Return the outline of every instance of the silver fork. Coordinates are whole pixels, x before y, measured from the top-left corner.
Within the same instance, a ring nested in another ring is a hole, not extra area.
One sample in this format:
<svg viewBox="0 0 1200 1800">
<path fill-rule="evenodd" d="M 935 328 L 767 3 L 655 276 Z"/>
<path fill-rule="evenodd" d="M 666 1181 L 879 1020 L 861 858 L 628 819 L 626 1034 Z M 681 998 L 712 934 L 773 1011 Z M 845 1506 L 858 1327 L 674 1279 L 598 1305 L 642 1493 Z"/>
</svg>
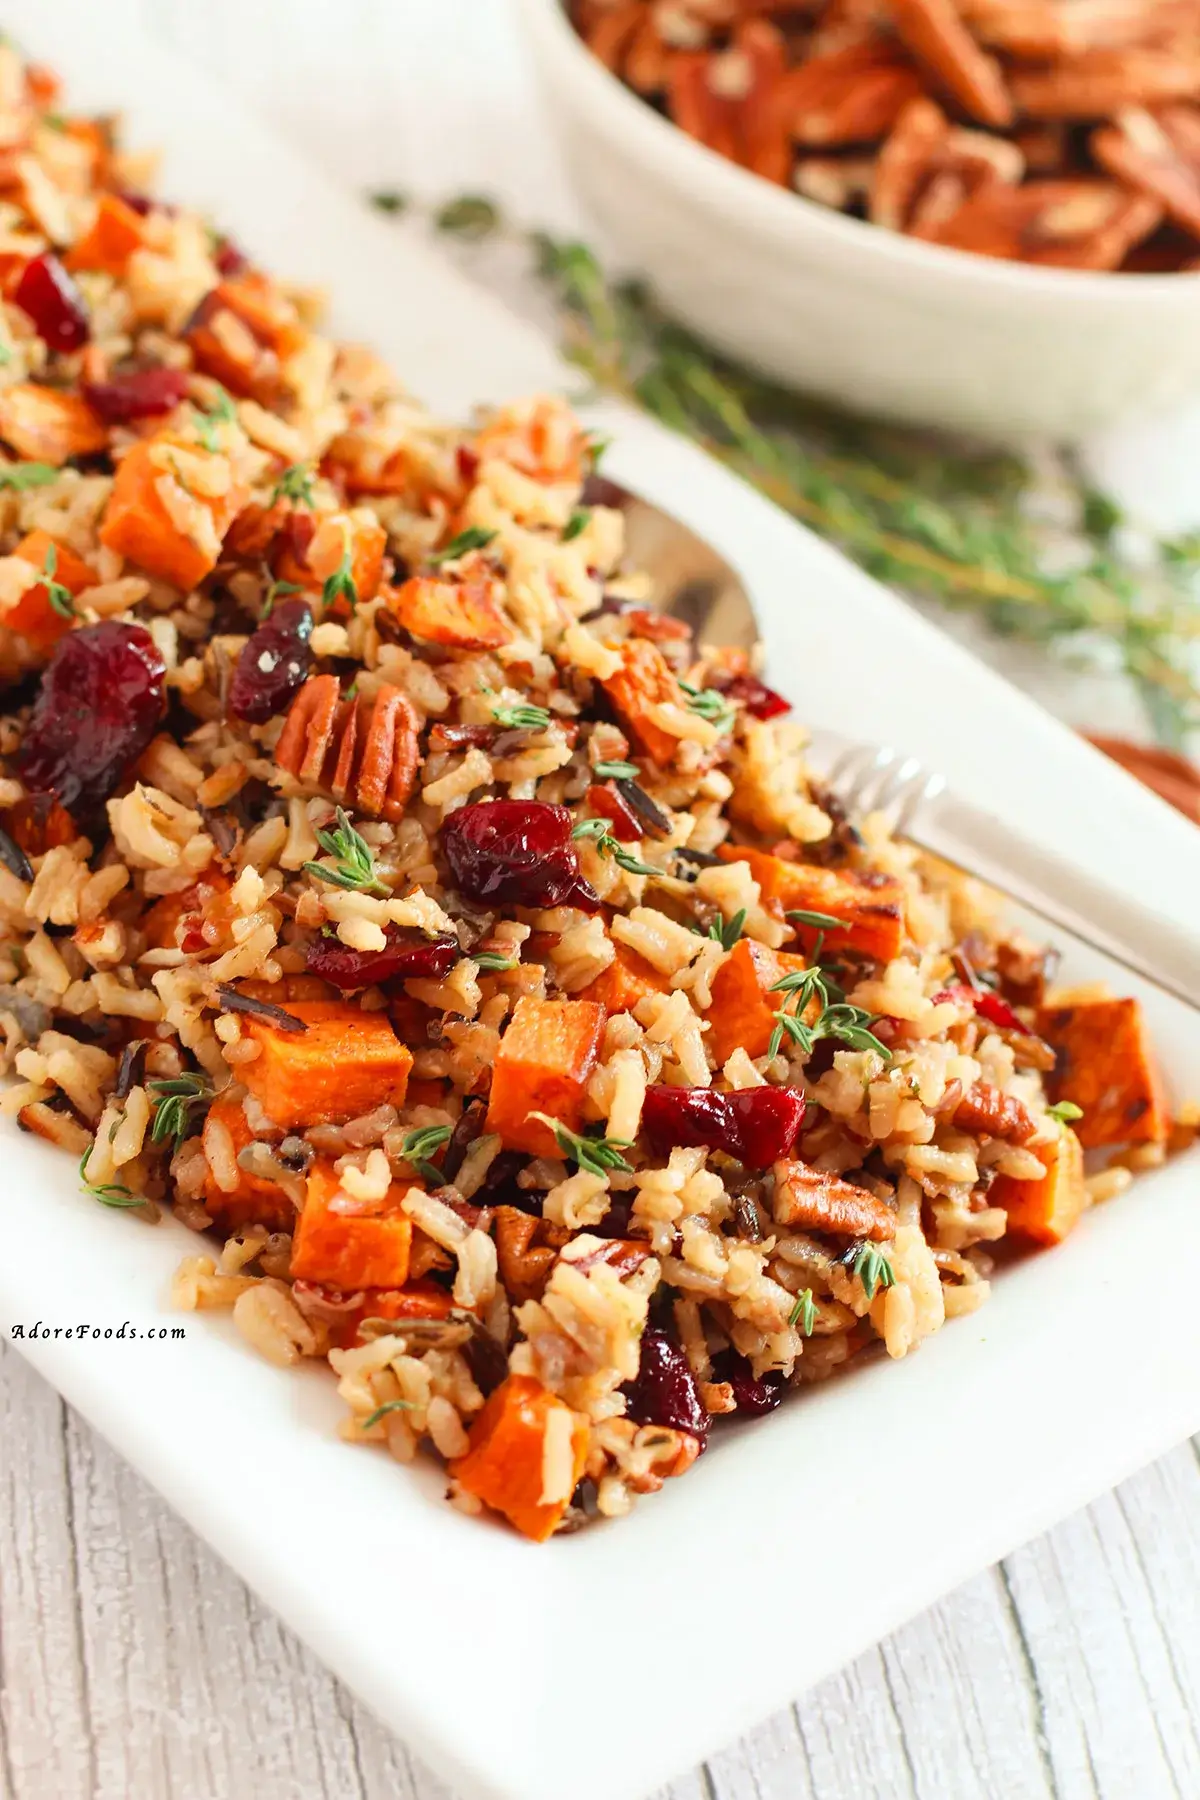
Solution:
<svg viewBox="0 0 1200 1800">
<path fill-rule="evenodd" d="M 864 744 L 823 730 L 813 734 L 810 757 L 814 770 L 849 811 L 883 811 L 906 839 L 994 887 L 1030 911 L 1106 955 L 1187 1004 L 1200 1008 L 1200 938 L 1041 847 L 986 811 L 953 796 L 944 777 L 894 747 Z M 752 646 L 760 635 L 752 603 L 737 573 L 709 544 L 674 517 L 606 479 L 589 498 L 620 507 L 625 514 L 630 563 L 650 574 L 658 609 L 680 617 L 709 642 Z"/>
</svg>

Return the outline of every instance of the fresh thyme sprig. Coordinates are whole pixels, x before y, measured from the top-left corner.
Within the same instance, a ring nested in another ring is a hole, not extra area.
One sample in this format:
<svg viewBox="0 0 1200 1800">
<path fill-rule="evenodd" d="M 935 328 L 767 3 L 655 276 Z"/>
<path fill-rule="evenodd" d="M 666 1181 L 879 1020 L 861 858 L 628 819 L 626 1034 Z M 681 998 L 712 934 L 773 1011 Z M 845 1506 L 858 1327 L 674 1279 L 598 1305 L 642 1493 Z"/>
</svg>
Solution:
<svg viewBox="0 0 1200 1800">
<path fill-rule="evenodd" d="M 0 489 L 7 489 L 19 492 L 46 485 L 60 478 L 63 472 L 60 468 L 44 463 L 30 461 L 0 467 Z"/>
<path fill-rule="evenodd" d="M 891 1051 L 868 1029 L 874 1021 L 873 1015 L 840 999 L 834 1000 L 832 990 L 837 987 L 823 968 L 814 966 L 788 974 L 772 986 L 770 992 L 783 992 L 787 997 L 778 1011 L 767 1054 L 772 1058 L 778 1054 L 786 1037 L 796 1044 L 802 1054 L 809 1055 L 819 1038 L 835 1038 L 853 1049 L 874 1051 L 886 1061 L 891 1061 Z M 817 1014 L 807 1022 L 804 1015 L 815 1002 Z"/>
<path fill-rule="evenodd" d="M 726 359 L 664 314 L 641 284 L 610 280 L 587 245 L 509 226 L 493 204 L 473 197 L 444 206 L 435 218 L 440 230 L 476 240 L 504 231 L 531 244 L 537 272 L 560 310 L 562 350 L 598 389 L 642 405 L 666 425 L 694 441 L 879 577 L 920 600 L 975 614 L 995 633 L 1128 678 L 1157 740 L 1176 749 L 1200 726 L 1200 608 L 1195 605 L 1200 536 L 1158 539 L 1120 529 L 1129 523 L 1107 497 L 1093 493 L 1066 453 L 1051 473 L 1078 516 L 1067 534 L 1027 502 L 1032 488 L 1047 486 L 1047 470 L 1020 457 L 838 413 L 823 402 L 786 391 Z"/>
<path fill-rule="evenodd" d="M 281 578 L 274 578 L 270 583 L 264 599 L 261 617 L 264 620 L 269 617 L 277 600 L 305 591 L 300 584 Z"/>
<path fill-rule="evenodd" d="M 80 1160 L 79 1175 L 85 1191 L 93 1198 L 105 1206 L 120 1209 L 135 1209 L 146 1205 L 145 1196 L 133 1194 L 128 1187 L 119 1183 L 95 1183 L 89 1180 L 86 1172 L 93 1145 L 89 1147 Z"/>
<path fill-rule="evenodd" d="M 852 1246 L 839 1260 L 847 1266 L 852 1276 L 857 1276 L 861 1283 L 868 1301 L 873 1301 L 877 1290 L 891 1288 L 895 1283 L 895 1275 L 891 1262 L 879 1246 L 869 1241 L 863 1241 Z"/>
<path fill-rule="evenodd" d="M 661 876 L 661 870 L 641 860 L 625 849 L 619 840 L 612 834 L 608 820 L 601 818 L 585 818 L 577 823 L 572 832 L 572 839 L 579 841 L 590 841 L 601 856 L 611 856 L 618 866 L 629 873 L 651 877 Z"/>
<path fill-rule="evenodd" d="M 155 1096 L 154 1118 L 151 1133 L 151 1142 L 164 1143 L 173 1138 L 176 1150 L 193 1133 L 199 1114 L 205 1111 L 213 1099 L 213 1085 L 204 1074 L 190 1072 L 176 1078 L 148 1082 L 149 1092 Z"/>
<path fill-rule="evenodd" d="M 334 861 L 334 867 L 315 861 L 304 862 L 303 868 L 320 881 L 349 890 L 388 897 L 391 891 L 379 880 L 371 848 L 353 826 L 345 810 L 339 807 L 336 813 L 336 829 L 318 828 L 315 835 L 320 846 Z"/>
<path fill-rule="evenodd" d="M 550 726 L 551 715 L 548 709 L 532 704 L 521 703 L 510 705 L 501 705 L 493 708 L 493 718 L 506 729 L 526 729 L 536 731 L 544 731 Z"/>
<path fill-rule="evenodd" d="M 1083 1108 L 1070 1100 L 1063 1100 L 1046 1107 L 1046 1115 L 1063 1125 L 1076 1121 L 1083 1117 Z"/>
<path fill-rule="evenodd" d="M 559 1120 L 539 1111 L 531 1111 L 527 1116 L 541 1122 L 550 1130 L 560 1151 L 581 1168 L 598 1175 L 604 1175 L 612 1171 L 632 1174 L 632 1167 L 622 1153 L 631 1146 L 631 1141 L 610 1137 L 590 1137 L 573 1132 Z"/>
<path fill-rule="evenodd" d="M 193 407 L 194 417 L 198 434 L 205 449 L 212 453 L 220 452 L 221 446 L 217 433 L 217 425 L 224 423 L 237 423 L 236 407 L 231 397 L 223 387 L 218 387 L 217 396 L 208 408 Z"/>
<path fill-rule="evenodd" d="M 723 734 L 731 729 L 737 717 L 737 710 L 722 693 L 714 689 L 701 690 L 681 680 L 679 684 L 687 697 L 687 708 L 698 716 L 712 724 Z"/>
<path fill-rule="evenodd" d="M 580 508 L 573 512 L 562 533 L 561 542 L 571 542 L 585 530 L 590 520 L 590 509 Z"/>
<path fill-rule="evenodd" d="M 593 772 L 600 780 L 612 779 L 616 780 L 629 779 L 636 780 L 641 772 L 637 764 L 626 761 L 614 760 L 598 762 L 594 765 Z"/>
<path fill-rule="evenodd" d="M 55 578 L 58 564 L 57 546 L 52 542 L 47 549 L 42 572 L 48 602 L 52 610 L 61 617 L 69 620 L 79 616 L 72 591 Z"/>
<path fill-rule="evenodd" d="M 804 1337 L 811 1337 L 815 1325 L 816 1310 L 812 1290 L 807 1288 L 798 1294 L 788 1320 L 789 1327 L 799 1327 Z"/>
<path fill-rule="evenodd" d="M 353 570 L 353 547 L 349 526 L 343 526 L 344 545 L 342 558 L 338 566 L 324 582 L 322 590 L 322 603 L 326 610 L 344 599 L 352 612 L 356 609 L 359 597 Z"/>
<path fill-rule="evenodd" d="M 509 972 L 517 966 L 516 959 L 495 952 L 481 951 L 471 953 L 471 958 L 481 972 Z"/>
<path fill-rule="evenodd" d="M 841 928 L 845 924 L 844 920 L 822 912 L 802 909 L 792 909 L 785 912 L 785 917 L 790 921 L 825 931 Z"/>
<path fill-rule="evenodd" d="M 283 470 L 273 490 L 270 503 L 273 505 L 283 498 L 306 507 L 313 507 L 315 471 L 311 463 L 298 463 L 289 466 Z"/>
<path fill-rule="evenodd" d="M 373 1427 L 393 1412 L 411 1410 L 413 1403 L 400 1399 L 393 1399 L 383 1403 L 361 1422 L 361 1429 L 367 1430 Z"/>
<path fill-rule="evenodd" d="M 747 909 L 741 908 L 728 920 L 715 920 L 710 924 L 707 935 L 721 945 L 725 951 L 732 950 L 741 937 L 747 917 Z"/>
<path fill-rule="evenodd" d="M 456 560 L 474 551 L 484 549 L 493 541 L 497 534 L 496 530 L 471 525 L 460 532 L 440 550 L 432 553 L 427 560 L 435 566 Z"/>
<path fill-rule="evenodd" d="M 450 1126 L 430 1126 L 413 1130 L 406 1135 L 401 1146 L 401 1155 L 423 1178 L 437 1186 L 442 1185 L 444 1179 L 442 1170 L 430 1160 L 434 1152 L 443 1147 L 453 1134 Z"/>
</svg>

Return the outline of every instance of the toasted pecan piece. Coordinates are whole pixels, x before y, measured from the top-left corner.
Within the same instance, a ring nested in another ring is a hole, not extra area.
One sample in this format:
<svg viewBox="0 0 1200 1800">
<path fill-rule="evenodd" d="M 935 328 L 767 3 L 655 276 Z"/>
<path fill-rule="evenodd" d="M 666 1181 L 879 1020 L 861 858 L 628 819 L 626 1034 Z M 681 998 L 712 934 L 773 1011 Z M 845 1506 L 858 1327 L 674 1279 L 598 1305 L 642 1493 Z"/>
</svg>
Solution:
<svg viewBox="0 0 1200 1800">
<path fill-rule="evenodd" d="M 949 134 L 949 125 L 943 110 L 933 101 L 923 96 L 910 102 L 901 113 L 876 160 L 869 201 L 869 218 L 874 223 L 896 231 L 904 230 L 921 189 L 935 169 Z"/>
<path fill-rule="evenodd" d="M 782 34 L 766 19 L 747 19 L 740 24 L 727 51 L 683 51 L 673 59 L 668 75 L 667 104 L 672 120 L 691 136 L 713 150 L 782 186 L 788 182 L 791 152 L 786 90 L 787 56 Z"/>
<path fill-rule="evenodd" d="M 922 92 L 919 77 L 882 39 L 872 38 L 811 59 L 790 72 L 783 89 L 793 139 L 811 147 L 876 141 L 889 131 L 903 108 Z"/>
<path fill-rule="evenodd" d="M 998 63 L 981 49 L 966 27 L 952 0 L 888 0 L 891 17 L 904 44 L 970 116 L 998 128 L 1012 123 L 1013 104 Z"/>
<path fill-rule="evenodd" d="M 1019 1098 L 1004 1094 L 992 1084 L 980 1081 L 961 1097 L 953 1114 L 953 1124 L 957 1129 L 976 1135 L 998 1138 L 1015 1145 L 1025 1144 L 1036 1134 L 1037 1126 L 1028 1109 Z"/>
<path fill-rule="evenodd" d="M 572 1232 L 512 1206 L 500 1206 L 495 1209 L 493 1226 L 500 1277 L 511 1301 L 518 1303 L 540 1298 L 559 1250 L 570 1240 Z"/>
<path fill-rule="evenodd" d="M 1141 108 L 1126 108 L 1113 124 L 1092 132 L 1089 142 L 1093 156 L 1111 175 L 1159 201 L 1169 217 L 1192 234 L 1200 238 L 1200 108 L 1181 104 L 1163 107 L 1156 115 Z"/>
<path fill-rule="evenodd" d="M 1200 98 L 1200 52 L 1182 53 L 1152 49 L 1131 51 L 1098 50 L 1059 64 L 1013 71 L 1010 82 L 1012 97 L 1019 111 L 1033 119 L 1062 120 L 1102 120 L 1129 106 L 1149 106 L 1174 101 Z"/>
<path fill-rule="evenodd" d="M 383 683 L 372 697 L 342 700 L 336 676 L 324 675 L 310 678 L 294 699 L 275 750 L 275 762 L 304 786 L 328 790 L 337 801 L 357 811 L 394 820 L 401 819 L 416 779 L 419 756 L 417 715 L 401 690 Z"/>
<path fill-rule="evenodd" d="M 868 157 L 845 157 L 815 155 L 798 157 L 793 168 L 792 185 L 799 194 L 824 206 L 843 211 L 857 206 L 868 199 L 875 177 L 877 159 Z"/>
<path fill-rule="evenodd" d="M 1011 187 L 996 183 L 978 191 L 930 236 L 939 244 L 998 258 L 1052 266 L 1102 270 L 1118 268 L 1131 247 L 1153 231 L 1161 219 L 1161 207 L 1151 199 L 1106 182 L 1086 180 L 1048 180 Z"/>
<path fill-rule="evenodd" d="M 895 1236 L 896 1216 L 883 1200 L 830 1172 L 817 1170 L 799 1161 L 783 1160 L 773 1165 L 774 1187 L 773 1215 L 777 1224 L 877 1241 L 888 1241 Z"/>
<path fill-rule="evenodd" d="M 1066 6 L 1059 0 L 958 0 L 964 20 L 981 43 L 1015 57 L 1030 60 L 1051 61 L 1087 50 L 1132 48 L 1157 43 L 1177 29 L 1184 29 L 1195 22 L 1195 0 L 1070 0 Z"/>
</svg>

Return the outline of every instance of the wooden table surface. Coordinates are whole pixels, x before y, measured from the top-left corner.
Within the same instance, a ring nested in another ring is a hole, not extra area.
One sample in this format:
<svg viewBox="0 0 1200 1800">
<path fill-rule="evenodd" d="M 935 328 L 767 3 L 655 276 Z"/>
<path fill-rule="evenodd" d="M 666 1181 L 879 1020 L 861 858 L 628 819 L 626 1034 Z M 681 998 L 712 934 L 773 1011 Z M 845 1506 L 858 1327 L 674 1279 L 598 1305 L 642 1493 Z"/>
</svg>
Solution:
<svg viewBox="0 0 1200 1800">
<path fill-rule="evenodd" d="M 0 1798 L 7 1800 L 431 1800 L 446 1792 L 257 1601 L 252 1594 L 12 1350 L 0 1343 Z M 1192 1442 L 962 1589 L 666 1792 L 676 1800 L 1197 1800 L 1200 1779 L 1200 1443 Z M 114 0 L 108 0 L 119 30 L 125 3 L 146 28 L 203 62 L 358 189 L 391 185 L 434 196 L 483 187 L 519 202 L 524 217 L 560 226 L 573 222 L 572 204 L 534 109 L 502 0 Z"/>
</svg>

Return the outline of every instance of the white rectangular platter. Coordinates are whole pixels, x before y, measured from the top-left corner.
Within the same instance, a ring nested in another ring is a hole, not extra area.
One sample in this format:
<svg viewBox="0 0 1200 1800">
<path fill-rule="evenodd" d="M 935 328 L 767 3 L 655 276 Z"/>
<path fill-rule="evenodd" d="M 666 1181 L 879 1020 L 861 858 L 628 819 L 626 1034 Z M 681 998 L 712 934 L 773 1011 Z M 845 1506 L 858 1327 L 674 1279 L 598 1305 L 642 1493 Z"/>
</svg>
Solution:
<svg viewBox="0 0 1200 1800">
<path fill-rule="evenodd" d="M 951 1325 L 910 1360 L 833 1382 L 719 1443 L 688 1478 L 619 1523 L 539 1548 L 446 1508 L 434 1467 L 410 1471 L 336 1441 L 337 1402 L 327 1375 L 278 1373 L 207 1316 L 188 1316 L 186 1341 L 41 1339 L 19 1347 L 382 1717 L 465 1793 L 505 1800 L 632 1800 L 790 1699 L 948 1589 L 1200 1426 L 1200 1312 L 1175 1274 L 1200 1262 L 1200 1167 L 1193 1153 L 1089 1218 L 1062 1250 L 1026 1263 L 1001 1282 L 983 1312 Z M 594 415 L 614 436 L 612 472 L 702 531 L 743 573 L 760 608 L 773 679 L 811 720 L 898 743 L 950 774 L 959 790 L 1186 924 L 1200 916 L 1200 835 L 825 546 L 693 450 L 632 413 L 611 407 Z M 32 52 L 62 69 L 79 104 L 126 113 L 133 140 L 164 145 L 163 190 L 205 207 L 270 268 L 332 288 L 336 330 L 374 342 L 429 401 L 451 410 L 569 379 L 547 345 L 392 224 L 377 219 L 268 134 L 226 93 L 123 28 L 120 13 L 74 0 L 13 0 L 4 23 Z M 165 1307 L 170 1271 L 196 1240 L 169 1222 L 152 1232 L 86 1201 L 69 1160 L 6 1130 L 0 1202 L 0 1327 L 180 1323 Z M 1144 993 L 1177 1093 L 1200 1093 L 1200 1015 Z M 1070 952 L 1068 973 L 1104 972 L 1097 958 Z"/>
</svg>

